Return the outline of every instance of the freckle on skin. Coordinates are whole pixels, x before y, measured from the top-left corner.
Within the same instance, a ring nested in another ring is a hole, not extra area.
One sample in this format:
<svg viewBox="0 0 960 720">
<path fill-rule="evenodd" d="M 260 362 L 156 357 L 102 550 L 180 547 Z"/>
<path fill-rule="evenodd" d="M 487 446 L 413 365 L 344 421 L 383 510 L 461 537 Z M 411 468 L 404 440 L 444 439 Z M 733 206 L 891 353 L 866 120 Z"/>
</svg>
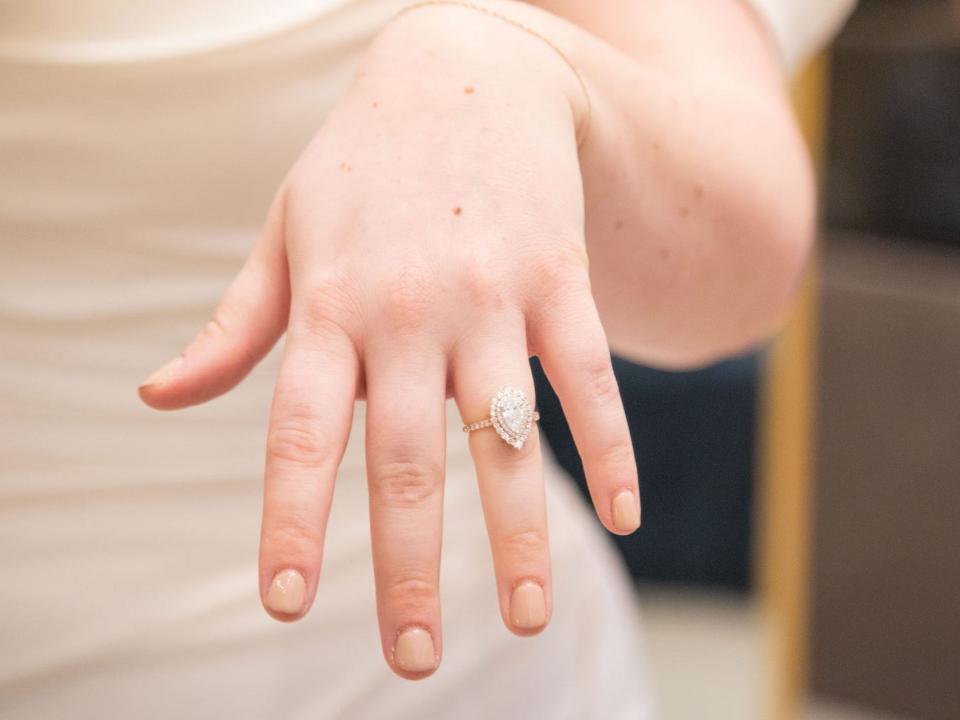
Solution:
<svg viewBox="0 0 960 720">
<path fill-rule="evenodd" d="M 461 215 L 462 211 L 462 207 L 454 207 L 452 213 L 453 211 L 453 215 L 457 216 Z"/>
<path fill-rule="evenodd" d="M 652 145 L 653 148 L 655 152 L 659 152 L 662 148 L 662 144 L 660 140 L 655 140 Z"/>
<path fill-rule="evenodd" d="M 473 86 L 468 85 L 464 87 L 464 93 L 469 95 L 474 93 L 475 89 Z"/>
<path fill-rule="evenodd" d="M 373 109 L 377 109 L 379 107 L 379 103 L 376 101 L 374 101 L 371 106 Z"/>
<path fill-rule="evenodd" d="M 667 260 L 670 256 L 670 252 L 668 248 L 662 247 L 659 252 L 660 258 L 663 260 Z"/>
<path fill-rule="evenodd" d="M 624 221 L 621 219 L 616 220 L 616 221 L 614 226 L 615 230 L 621 230 L 624 226 Z"/>
<path fill-rule="evenodd" d="M 689 208 L 685 206 L 681 206 L 678 211 L 681 218 L 686 218 L 689 214 Z"/>
<path fill-rule="evenodd" d="M 352 171 L 352 166 L 346 162 L 342 162 L 340 165 L 340 169 L 345 172 L 349 172 Z"/>
<path fill-rule="evenodd" d="M 702 185 L 698 183 L 695 186 L 693 190 L 694 199 L 699 201 L 703 198 L 704 194 L 704 189 Z"/>
</svg>

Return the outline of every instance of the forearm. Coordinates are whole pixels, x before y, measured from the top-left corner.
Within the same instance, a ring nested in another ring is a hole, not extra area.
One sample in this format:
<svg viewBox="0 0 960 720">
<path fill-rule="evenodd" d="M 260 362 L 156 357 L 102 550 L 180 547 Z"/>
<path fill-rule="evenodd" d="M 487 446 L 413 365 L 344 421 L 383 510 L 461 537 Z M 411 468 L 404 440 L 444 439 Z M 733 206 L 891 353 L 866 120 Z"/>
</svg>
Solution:
<svg viewBox="0 0 960 720">
<path fill-rule="evenodd" d="M 577 66 L 588 80 L 594 107 L 590 135 L 581 152 L 586 208 L 586 232 L 594 294 L 613 349 L 643 362 L 670 367 L 697 365 L 748 347 L 774 331 L 789 305 L 812 240 L 815 194 L 809 162 L 783 93 L 775 58 L 755 20 L 736 2 L 707 3 L 672 0 L 668 4 L 617 1 L 585 4 L 555 0 L 544 4 L 583 25 L 591 34 L 572 32 L 569 40 Z"/>
</svg>

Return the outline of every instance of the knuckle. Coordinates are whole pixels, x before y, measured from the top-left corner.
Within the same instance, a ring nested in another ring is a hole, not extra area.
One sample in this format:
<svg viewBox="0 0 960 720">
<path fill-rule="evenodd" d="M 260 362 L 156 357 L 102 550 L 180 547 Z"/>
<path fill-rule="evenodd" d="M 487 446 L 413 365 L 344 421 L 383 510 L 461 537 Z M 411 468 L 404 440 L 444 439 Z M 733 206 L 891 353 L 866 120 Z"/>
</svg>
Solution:
<svg viewBox="0 0 960 720">
<path fill-rule="evenodd" d="M 410 571 L 389 581 L 385 590 L 385 600 L 392 607 L 405 607 L 409 608 L 426 606 L 435 603 L 438 596 L 437 580 L 427 571 Z"/>
<path fill-rule="evenodd" d="M 228 338 L 231 334 L 229 329 L 230 323 L 227 317 L 227 310 L 221 305 L 205 324 L 201 331 L 202 336 L 207 339 L 211 339 L 215 338 L 219 339 Z"/>
<path fill-rule="evenodd" d="M 273 518 L 269 525 L 264 527 L 261 543 L 265 551 L 288 559 L 292 556 L 299 556 L 318 548 L 322 540 L 322 530 L 318 523 L 301 513 L 287 513 L 277 517 Z"/>
<path fill-rule="evenodd" d="M 411 334 L 420 331 L 428 322 L 435 295 L 435 282 L 423 269 L 411 267 L 406 267 L 384 283 L 385 293 L 381 302 L 380 315 L 388 330 L 398 334 Z"/>
<path fill-rule="evenodd" d="M 593 357 L 585 361 L 583 371 L 589 396 L 602 405 L 620 402 L 619 387 L 612 366 L 611 360 L 608 353 L 598 353 Z"/>
<path fill-rule="evenodd" d="M 331 444 L 321 429 L 317 418 L 311 411 L 302 409 L 291 412 L 271 426 L 267 439 L 267 454 L 270 459 L 293 463 L 316 465 L 328 457 Z"/>
<path fill-rule="evenodd" d="M 198 337 L 198 343 L 217 348 L 222 357 L 229 358 L 231 364 L 254 362 L 257 358 L 257 350 L 252 343 L 250 333 L 243 328 L 244 322 L 233 312 L 221 305 L 205 324 Z"/>
<path fill-rule="evenodd" d="M 544 253 L 534 264 L 533 271 L 538 283 L 538 294 L 541 302 L 553 307 L 562 305 L 571 297 L 590 293 L 590 282 L 585 253 L 575 245 L 565 243 L 554 247 Z"/>
<path fill-rule="evenodd" d="M 596 452 L 595 465 L 601 473 L 609 477 L 621 479 L 636 474 L 635 457 L 634 449 L 631 440 L 627 439 L 617 440 L 604 445 Z"/>
<path fill-rule="evenodd" d="M 503 539 L 504 547 L 510 555 L 526 558 L 538 558 L 543 556 L 547 551 L 548 542 L 545 530 L 541 528 L 524 528 L 506 534 Z"/>
<path fill-rule="evenodd" d="M 314 332 L 322 330 L 337 329 L 341 330 L 355 313 L 353 300 L 347 289 L 347 284 L 337 277 L 332 275 L 315 281 L 305 291 L 300 304 L 300 312 L 302 321 L 307 331 Z"/>
<path fill-rule="evenodd" d="M 378 467 L 372 478 L 372 485 L 378 496 L 391 506 L 407 507 L 418 506 L 430 499 L 439 492 L 441 471 L 436 464 L 428 462 L 394 461 Z"/>
<path fill-rule="evenodd" d="M 459 284 L 465 294 L 470 307 L 482 310 L 497 311 L 503 308 L 505 304 L 506 289 L 503 276 L 497 273 L 486 263 L 481 259 L 476 259 L 461 268 L 458 274 Z"/>
</svg>

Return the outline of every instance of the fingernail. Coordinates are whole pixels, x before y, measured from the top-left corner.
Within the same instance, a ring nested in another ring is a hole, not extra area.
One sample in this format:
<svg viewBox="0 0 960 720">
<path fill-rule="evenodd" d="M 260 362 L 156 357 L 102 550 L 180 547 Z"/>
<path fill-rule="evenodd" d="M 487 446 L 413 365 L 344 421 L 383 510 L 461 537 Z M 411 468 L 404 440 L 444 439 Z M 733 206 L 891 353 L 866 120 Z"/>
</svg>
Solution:
<svg viewBox="0 0 960 720">
<path fill-rule="evenodd" d="M 173 377 L 177 372 L 182 364 L 184 359 L 182 355 L 172 360 L 154 372 L 140 384 L 140 388 L 165 382 Z"/>
<path fill-rule="evenodd" d="M 515 627 L 525 629 L 539 628 L 546 624 L 546 614 L 545 595 L 542 586 L 536 582 L 528 581 L 520 584 L 512 592 L 510 603 L 511 622 Z"/>
<path fill-rule="evenodd" d="M 276 574 L 272 582 L 266 598 L 266 604 L 269 609 L 276 613 L 287 615 L 299 615 L 303 609 L 306 592 L 305 581 L 301 574 L 294 570 L 285 570 Z"/>
<path fill-rule="evenodd" d="M 422 672 L 433 670 L 436 665 L 436 660 L 433 642 L 430 633 L 424 628 L 414 627 L 402 631 L 397 638 L 394 650 L 394 660 L 397 667 L 408 672 Z"/>
<path fill-rule="evenodd" d="M 622 532 L 633 532 L 639 527 L 640 523 L 639 512 L 633 491 L 623 491 L 614 498 L 612 506 L 613 514 L 613 523 L 616 529 Z"/>
</svg>

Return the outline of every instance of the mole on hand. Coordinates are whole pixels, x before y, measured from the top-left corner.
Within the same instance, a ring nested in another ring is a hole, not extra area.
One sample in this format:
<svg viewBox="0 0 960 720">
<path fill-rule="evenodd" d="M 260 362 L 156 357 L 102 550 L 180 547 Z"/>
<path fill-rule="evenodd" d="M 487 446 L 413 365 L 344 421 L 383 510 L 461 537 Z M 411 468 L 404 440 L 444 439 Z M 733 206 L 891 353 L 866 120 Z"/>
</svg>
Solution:
<svg viewBox="0 0 960 720">
<path fill-rule="evenodd" d="M 473 86 L 470 85 L 466 85 L 463 90 L 465 94 L 469 95 L 474 93 L 475 89 Z"/>
<path fill-rule="evenodd" d="M 459 207 L 454 207 L 452 211 L 454 216 L 458 216 L 462 214 L 462 208 L 458 206 Z"/>
<path fill-rule="evenodd" d="M 351 165 L 344 161 L 340 165 L 340 169 L 345 172 L 349 172 L 353 169 Z"/>
</svg>

